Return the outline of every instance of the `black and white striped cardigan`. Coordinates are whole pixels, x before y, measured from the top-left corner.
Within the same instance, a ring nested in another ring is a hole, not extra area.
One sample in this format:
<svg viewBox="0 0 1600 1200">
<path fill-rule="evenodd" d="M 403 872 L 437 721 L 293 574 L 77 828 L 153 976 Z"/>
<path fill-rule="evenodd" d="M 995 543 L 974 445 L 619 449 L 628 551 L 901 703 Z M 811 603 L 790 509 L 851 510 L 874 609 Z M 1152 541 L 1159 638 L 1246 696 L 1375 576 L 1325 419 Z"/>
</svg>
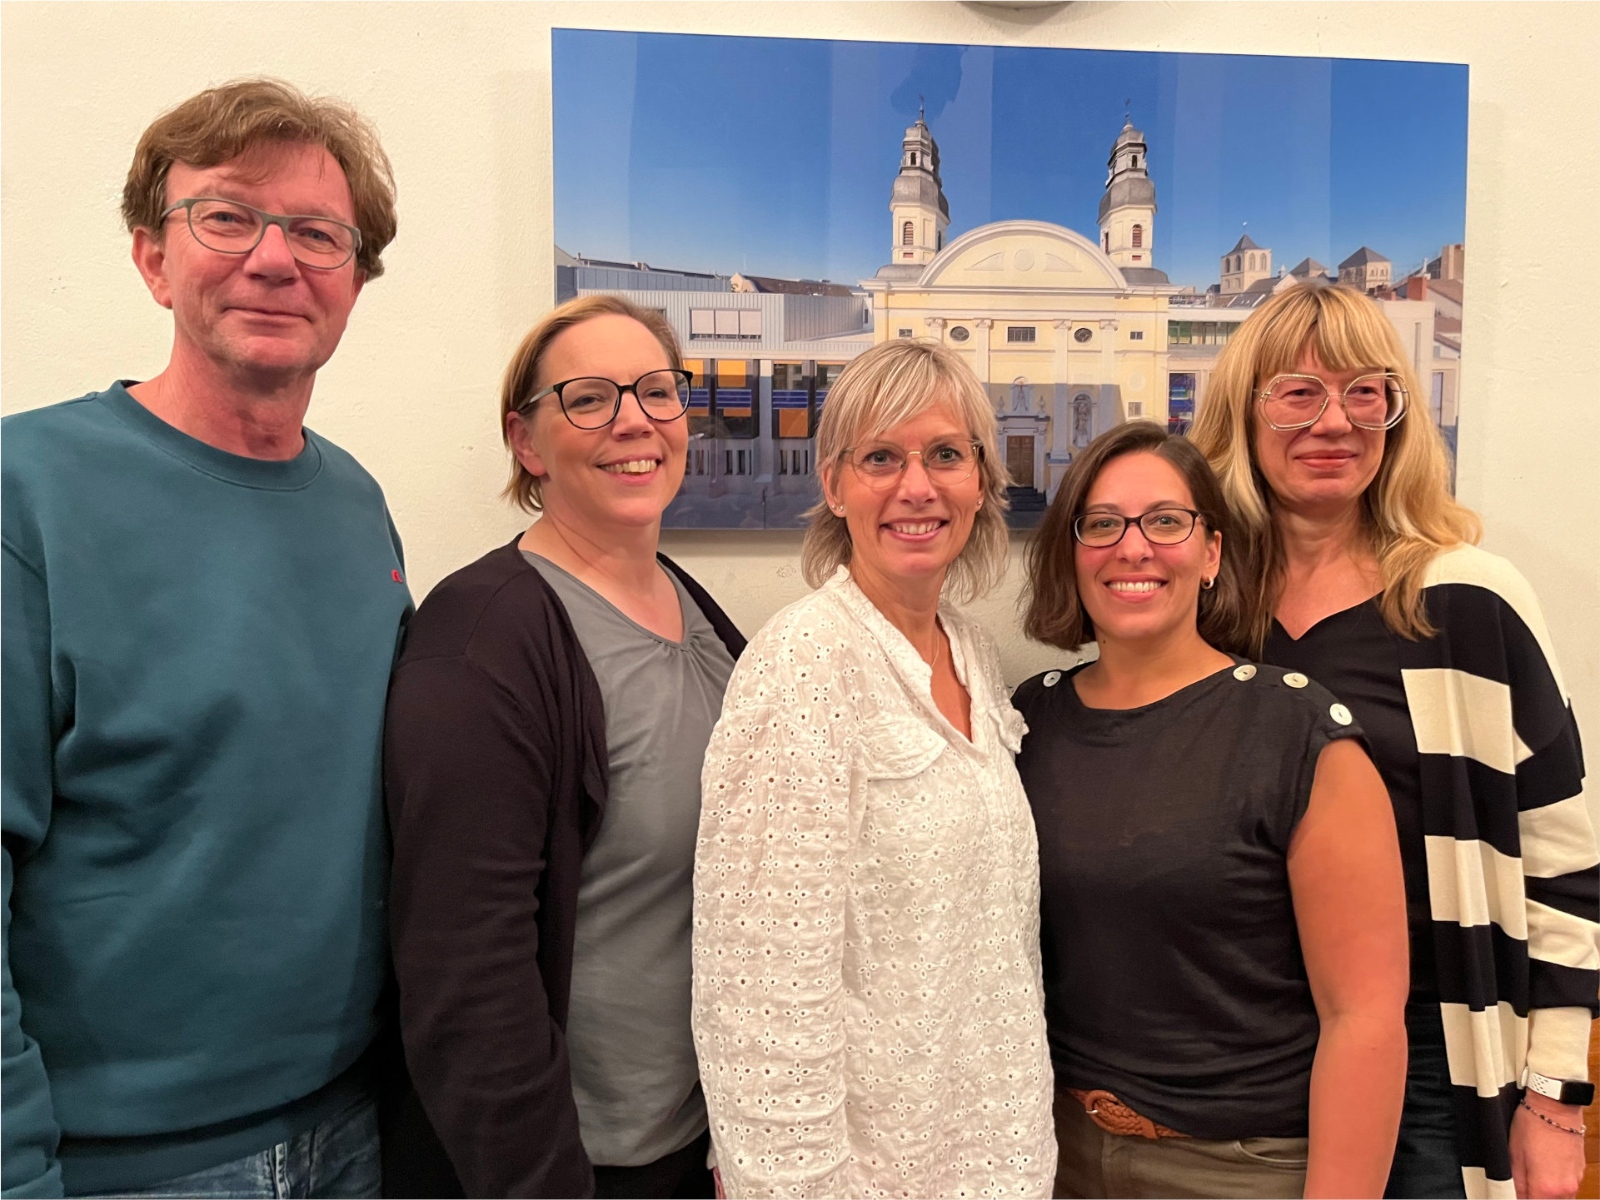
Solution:
<svg viewBox="0 0 1600 1200">
<path fill-rule="evenodd" d="M 1441 554 L 1430 567 L 1424 594 L 1435 637 L 1401 642 L 1402 676 L 1420 757 L 1422 811 L 1439 988 L 1466 1195 L 1514 1199 L 1508 1135 L 1524 1066 L 1556 1078 L 1584 1079 L 1590 1023 L 1600 990 L 1600 877 L 1594 832 L 1583 793 L 1583 767 L 1578 730 L 1541 611 L 1528 583 L 1507 561 L 1464 545 Z"/>
</svg>

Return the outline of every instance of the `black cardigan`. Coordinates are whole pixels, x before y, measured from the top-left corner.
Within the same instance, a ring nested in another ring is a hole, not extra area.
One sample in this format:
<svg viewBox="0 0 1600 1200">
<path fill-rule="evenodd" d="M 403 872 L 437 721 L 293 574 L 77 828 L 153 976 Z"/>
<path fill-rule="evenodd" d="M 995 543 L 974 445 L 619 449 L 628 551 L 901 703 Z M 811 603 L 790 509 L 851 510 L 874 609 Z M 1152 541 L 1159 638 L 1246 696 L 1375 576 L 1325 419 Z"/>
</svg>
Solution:
<svg viewBox="0 0 1600 1200">
<path fill-rule="evenodd" d="M 513 541 L 446 578 L 428 595 L 413 619 L 390 686 L 384 746 L 385 796 L 394 843 L 390 921 L 405 1057 L 416 1092 L 397 1133 L 407 1144 L 398 1155 L 386 1150 L 386 1193 L 535 1197 L 592 1195 L 594 1172 L 581 1144 L 565 1043 L 581 863 L 604 818 L 608 781 L 605 720 L 599 686 L 561 602 Z M 746 641 L 704 590 L 664 555 L 659 560 L 680 579 L 736 659 Z"/>
</svg>

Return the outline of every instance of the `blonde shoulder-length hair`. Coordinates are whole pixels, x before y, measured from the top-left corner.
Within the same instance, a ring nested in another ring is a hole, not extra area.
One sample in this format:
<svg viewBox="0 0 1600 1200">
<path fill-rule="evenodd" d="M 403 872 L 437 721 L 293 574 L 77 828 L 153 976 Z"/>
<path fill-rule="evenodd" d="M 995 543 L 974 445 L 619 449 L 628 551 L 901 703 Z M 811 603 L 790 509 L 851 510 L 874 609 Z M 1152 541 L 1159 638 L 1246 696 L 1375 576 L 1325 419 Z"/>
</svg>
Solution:
<svg viewBox="0 0 1600 1200">
<path fill-rule="evenodd" d="M 1254 654 L 1263 646 L 1283 587 L 1284 549 L 1274 516 L 1276 500 L 1259 467 L 1255 445 L 1255 400 L 1260 388 L 1277 374 L 1294 371 L 1308 345 L 1327 369 L 1339 371 L 1371 366 L 1396 374 L 1407 391 L 1409 412 L 1387 433 L 1379 472 L 1360 498 L 1363 523 L 1382 576 L 1381 611 L 1389 627 L 1409 639 L 1432 635 L 1421 592 L 1427 567 L 1441 550 L 1463 543 L 1476 543 L 1481 535 L 1480 518 L 1450 495 L 1448 458 L 1441 435 L 1427 413 L 1425 396 L 1393 326 L 1371 298 L 1346 286 L 1305 283 L 1272 296 L 1241 325 L 1219 357 L 1190 436 L 1219 477 L 1251 563 L 1247 618 Z"/>
<path fill-rule="evenodd" d="M 829 391 L 816 434 L 817 474 L 833 485 L 849 448 L 936 407 L 948 408 L 981 446 L 979 466 L 982 500 L 966 545 L 949 568 L 944 592 L 960 604 L 985 594 L 1005 575 L 1009 550 L 1005 515 L 1009 478 L 998 451 L 998 431 L 993 407 L 982 384 L 961 356 L 938 343 L 923 340 L 895 339 L 873 347 L 850 362 Z M 846 520 L 831 510 L 824 495 L 805 515 L 809 521 L 802 547 L 802 573 L 811 587 L 821 586 L 839 566 L 850 562 L 852 546 Z"/>
</svg>

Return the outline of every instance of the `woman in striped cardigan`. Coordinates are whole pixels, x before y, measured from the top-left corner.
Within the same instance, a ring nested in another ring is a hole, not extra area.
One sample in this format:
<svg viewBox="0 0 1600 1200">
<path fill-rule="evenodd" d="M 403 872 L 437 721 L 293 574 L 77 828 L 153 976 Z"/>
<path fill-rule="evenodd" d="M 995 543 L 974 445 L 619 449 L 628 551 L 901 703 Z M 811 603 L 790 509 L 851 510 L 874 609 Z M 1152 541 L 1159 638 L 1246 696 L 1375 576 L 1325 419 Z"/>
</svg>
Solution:
<svg viewBox="0 0 1600 1200">
<path fill-rule="evenodd" d="M 1395 807 L 1406 877 L 1413 957 L 1409 1086 L 1388 1196 L 1573 1196 L 1583 1172 L 1582 1115 L 1590 1018 L 1596 1012 L 1600 891 L 1594 835 L 1584 800 L 1578 732 L 1542 615 L 1529 586 L 1510 564 L 1477 548 L 1480 520 L 1449 494 L 1445 447 L 1432 421 L 1407 403 L 1420 390 L 1395 331 L 1374 301 L 1346 287 L 1303 285 L 1274 295 L 1241 326 L 1220 358 L 1192 437 L 1220 475 L 1254 565 L 1253 632 L 1262 660 L 1306 672 L 1341 698 L 1365 729 Z"/>
</svg>

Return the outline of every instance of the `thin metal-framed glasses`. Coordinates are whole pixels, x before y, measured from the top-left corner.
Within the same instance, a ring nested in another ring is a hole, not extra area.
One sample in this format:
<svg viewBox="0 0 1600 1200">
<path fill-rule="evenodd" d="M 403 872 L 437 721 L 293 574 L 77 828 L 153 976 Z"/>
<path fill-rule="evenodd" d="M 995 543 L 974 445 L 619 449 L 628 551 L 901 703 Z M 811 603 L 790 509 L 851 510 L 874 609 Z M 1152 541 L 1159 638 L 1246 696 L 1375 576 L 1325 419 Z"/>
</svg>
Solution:
<svg viewBox="0 0 1600 1200">
<path fill-rule="evenodd" d="M 984 454 L 981 441 L 939 441 L 920 450 L 907 450 L 891 443 L 883 442 L 847 448 L 842 455 L 860 480 L 874 489 L 887 488 L 898 482 L 908 468 L 912 457 L 919 458 L 930 481 L 939 486 L 951 486 L 964 482 L 972 476 Z"/>
<path fill-rule="evenodd" d="M 604 428 L 612 423 L 620 412 L 622 396 L 631 391 L 645 416 L 660 424 L 679 419 L 687 410 L 693 373 L 683 369 L 664 369 L 648 373 L 632 383 L 621 385 L 604 377 L 579 377 L 552 384 L 518 406 L 518 413 L 524 413 L 547 395 L 555 394 L 564 416 L 575 427 L 588 430 Z"/>
<path fill-rule="evenodd" d="M 1094 548 L 1107 548 L 1120 542 L 1131 525 L 1137 524 L 1146 540 L 1155 545 L 1174 545 L 1183 543 L 1191 536 L 1202 514 L 1195 510 L 1174 506 L 1163 506 L 1132 517 L 1109 511 L 1098 511 L 1081 514 L 1074 520 L 1072 528 L 1075 539 L 1083 545 Z"/>
<path fill-rule="evenodd" d="M 1349 423 L 1358 428 L 1375 431 L 1393 428 L 1404 417 L 1407 410 L 1408 393 L 1398 376 L 1391 372 L 1375 372 L 1355 378 L 1340 392 L 1330 388 L 1317 376 L 1298 373 L 1287 373 L 1276 376 L 1258 393 L 1258 402 L 1264 419 L 1273 430 L 1286 431 L 1309 427 L 1319 421 L 1336 394 Z"/>
<path fill-rule="evenodd" d="M 247 254 L 257 248 L 269 226 L 280 227 L 291 254 L 301 265 L 320 270 L 338 269 L 350 261 L 361 245 L 361 234 L 357 228 L 325 216 L 273 214 L 236 201 L 210 197 L 191 197 L 176 202 L 161 214 L 162 222 L 179 210 L 185 210 L 189 230 L 197 242 L 208 249 L 225 254 Z"/>
</svg>

